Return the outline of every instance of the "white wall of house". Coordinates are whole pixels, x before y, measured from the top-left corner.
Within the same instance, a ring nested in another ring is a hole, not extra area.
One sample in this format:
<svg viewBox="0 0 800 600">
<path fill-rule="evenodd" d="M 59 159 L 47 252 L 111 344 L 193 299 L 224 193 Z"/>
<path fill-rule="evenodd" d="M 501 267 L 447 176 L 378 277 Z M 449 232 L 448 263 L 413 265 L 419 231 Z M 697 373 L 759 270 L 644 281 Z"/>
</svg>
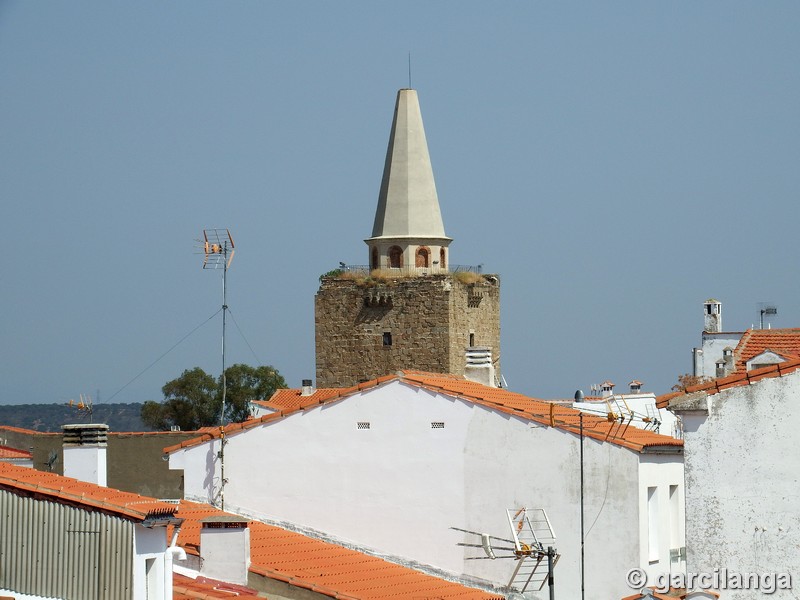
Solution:
<svg viewBox="0 0 800 600">
<path fill-rule="evenodd" d="M 166 531 L 165 527 L 145 527 L 136 523 L 134 527 L 134 573 L 133 600 L 172 600 L 172 557 L 166 550 L 167 546 Z"/>
<path fill-rule="evenodd" d="M 800 462 L 797 451 L 797 425 L 800 421 L 800 370 L 780 377 L 764 379 L 751 384 L 729 388 L 709 397 L 707 415 L 696 412 L 683 412 L 686 462 L 686 500 L 688 567 L 689 572 L 705 572 L 723 568 L 740 572 L 788 572 L 799 578 L 800 570 Z M 757 592 L 738 592 L 727 589 L 723 595 L 726 600 L 753 598 Z M 779 591 L 771 598 L 797 598 L 795 594 Z"/>
<path fill-rule="evenodd" d="M 686 550 L 684 469 L 683 464 L 670 455 L 643 454 L 639 466 L 640 479 L 638 516 L 639 520 L 639 539 L 643 541 L 640 547 L 639 564 L 647 571 L 649 582 L 655 582 L 658 575 L 670 573 L 684 573 L 686 568 L 685 554 Z"/>
<path fill-rule="evenodd" d="M 707 377 L 712 378 L 716 377 L 716 361 L 722 359 L 723 355 L 723 350 L 727 347 L 735 349 L 741 338 L 744 332 L 732 332 L 710 333 L 703 332 L 702 337 L 701 353 L 695 353 L 694 374 L 701 377 Z"/>
<path fill-rule="evenodd" d="M 466 560 L 471 556 L 485 556 L 481 550 L 456 545 L 460 542 L 479 543 L 479 539 L 451 529 L 461 528 L 506 538 L 510 536 L 506 508 L 545 508 L 557 536 L 559 597 L 580 597 L 580 437 L 399 382 L 393 382 L 331 404 L 308 410 L 227 438 L 225 450 L 225 508 L 257 517 L 290 523 L 324 532 L 349 543 L 505 585 L 515 566 L 514 560 Z M 585 438 L 584 447 L 586 546 L 586 578 L 587 598 L 623 597 L 631 592 L 624 582 L 627 570 L 640 564 L 640 454 L 621 447 Z M 184 469 L 186 498 L 213 501 L 218 490 L 218 440 L 172 453 L 170 467 Z M 682 464 L 680 455 L 671 459 Z"/>
</svg>

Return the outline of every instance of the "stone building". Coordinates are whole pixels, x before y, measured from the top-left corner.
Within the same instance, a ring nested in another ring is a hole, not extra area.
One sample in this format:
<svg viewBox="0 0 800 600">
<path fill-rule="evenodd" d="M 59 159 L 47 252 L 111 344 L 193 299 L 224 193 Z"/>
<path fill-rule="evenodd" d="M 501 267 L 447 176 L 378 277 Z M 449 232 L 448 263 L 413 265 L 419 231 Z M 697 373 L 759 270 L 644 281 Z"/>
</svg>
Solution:
<svg viewBox="0 0 800 600">
<path fill-rule="evenodd" d="M 368 266 L 342 268 L 322 277 L 315 302 L 316 350 L 316 374 L 318 387 L 349 386 L 403 369 L 418 369 L 432 372 L 462 374 L 470 367 L 483 372 L 484 380 L 492 384 L 500 378 L 499 277 L 480 273 L 480 268 L 452 266 L 448 248 L 452 240 L 445 233 L 416 91 L 404 88 L 398 92 L 372 235 L 368 240 Z"/>
</svg>

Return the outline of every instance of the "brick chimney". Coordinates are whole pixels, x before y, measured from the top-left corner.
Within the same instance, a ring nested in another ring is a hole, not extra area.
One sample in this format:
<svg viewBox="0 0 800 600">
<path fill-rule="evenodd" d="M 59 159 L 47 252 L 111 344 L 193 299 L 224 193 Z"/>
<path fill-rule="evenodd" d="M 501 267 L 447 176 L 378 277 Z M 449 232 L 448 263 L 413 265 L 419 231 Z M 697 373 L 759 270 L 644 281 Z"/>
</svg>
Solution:
<svg viewBox="0 0 800 600">
<path fill-rule="evenodd" d="M 63 436 L 63 454 L 64 476 L 70 477 L 102 486 L 107 486 L 107 450 L 108 424 L 71 424 L 62 426 Z"/>
<path fill-rule="evenodd" d="M 221 515 L 206 518 L 201 520 L 200 544 L 201 566 L 200 573 L 209 578 L 241 585 L 247 585 L 250 562 L 250 538 L 248 524 L 248 519 L 234 515 Z"/>
</svg>

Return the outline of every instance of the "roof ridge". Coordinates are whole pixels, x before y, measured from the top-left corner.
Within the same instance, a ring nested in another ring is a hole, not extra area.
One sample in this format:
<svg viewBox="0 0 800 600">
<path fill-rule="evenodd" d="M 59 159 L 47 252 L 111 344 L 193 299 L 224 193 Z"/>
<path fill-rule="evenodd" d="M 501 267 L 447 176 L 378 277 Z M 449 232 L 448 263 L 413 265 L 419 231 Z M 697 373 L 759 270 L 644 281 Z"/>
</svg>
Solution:
<svg viewBox="0 0 800 600">
<path fill-rule="evenodd" d="M 735 372 L 725 377 L 713 379 L 705 383 L 689 386 L 684 390 L 661 395 L 656 398 L 657 408 L 664 408 L 674 399 L 681 396 L 701 392 L 709 394 L 715 394 L 726 389 L 747 385 L 760 380 L 783 376 L 800 369 L 800 357 L 793 360 L 766 366 L 761 368 L 742 372 Z"/>
<path fill-rule="evenodd" d="M 157 515 L 172 515 L 177 509 L 177 505 L 133 493 L 106 487 L 53 473 L 41 471 L 0 461 L 0 488 L 15 492 L 30 493 L 51 498 L 56 502 L 60 500 L 81 505 L 88 508 L 93 508 L 134 519 L 141 520 Z M 149 507 L 144 510 L 135 507 Z"/>
<path fill-rule="evenodd" d="M 384 376 L 347 388 L 342 388 L 339 393 L 328 396 L 327 393 L 338 388 L 324 388 L 329 391 L 321 394 L 320 389 L 305 397 L 307 401 L 243 423 L 230 425 L 225 428 L 225 435 L 229 435 L 288 416 L 299 411 L 344 399 L 362 391 L 383 385 L 392 380 L 460 398 L 490 408 L 552 427 L 556 427 L 574 434 L 580 434 L 580 421 L 583 421 L 584 435 L 603 441 L 607 441 L 640 452 L 646 447 L 665 446 L 682 446 L 682 440 L 624 424 L 584 413 L 577 409 L 563 406 L 502 388 L 494 388 L 450 374 L 439 374 L 420 371 L 405 370 L 393 375 Z M 163 449 L 167 454 L 221 437 L 218 429 Z M 273 396 L 274 398 L 282 391 L 278 390 Z"/>
</svg>

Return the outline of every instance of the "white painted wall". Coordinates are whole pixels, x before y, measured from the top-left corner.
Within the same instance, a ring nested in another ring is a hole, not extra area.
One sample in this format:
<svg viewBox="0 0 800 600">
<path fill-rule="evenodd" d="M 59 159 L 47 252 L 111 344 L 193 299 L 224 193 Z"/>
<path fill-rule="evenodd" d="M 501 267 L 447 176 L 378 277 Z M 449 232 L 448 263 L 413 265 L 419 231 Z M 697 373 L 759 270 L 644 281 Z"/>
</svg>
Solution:
<svg viewBox="0 0 800 600">
<path fill-rule="evenodd" d="M 800 421 L 800 370 L 782 377 L 763 379 L 752 384 L 727 389 L 710 397 L 708 415 L 683 413 L 686 460 L 686 500 L 688 569 L 691 573 L 725 568 L 741 572 L 790 572 L 796 580 L 800 575 L 800 462 L 797 447 L 797 428 Z M 736 600 L 756 597 L 757 593 L 726 590 L 722 596 L 727 600 Z M 770 598 L 797 598 L 797 593 L 778 592 Z"/>
<path fill-rule="evenodd" d="M 247 585 L 250 562 L 250 533 L 248 527 L 238 528 L 213 528 L 201 527 L 201 540 L 200 544 L 201 560 L 201 574 L 212 579 L 243 585 Z"/>
<path fill-rule="evenodd" d="M 229 437 L 225 450 L 226 508 L 256 517 L 288 522 L 321 531 L 351 543 L 424 563 L 452 572 L 506 584 L 515 566 L 514 561 L 466 560 L 468 556 L 484 556 L 481 550 L 457 546 L 459 542 L 480 543 L 475 537 L 455 531 L 453 527 L 510 537 L 505 508 L 545 508 L 555 530 L 561 560 L 557 565 L 559 597 L 574 598 L 580 596 L 580 437 L 398 382 L 393 383 Z M 587 599 L 630 595 L 624 573 L 640 564 L 640 455 L 630 450 L 586 438 L 584 444 Z M 218 441 L 178 451 L 171 456 L 170 468 L 184 468 L 186 498 L 208 501 L 215 496 L 219 479 L 216 458 Z M 445 428 L 431 429 L 433 421 L 444 422 Z M 369 422 L 370 429 L 358 429 L 357 422 Z M 680 465 L 682 456 L 671 458 Z"/>
<path fill-rule="evenodd" d="M 107 449 L 105 445 L 84 445 L 82 446 L 64 446 L 63 451 L 64 476 L 70 477 L 102 486 L 107 487 Z"/>
<path fill-rule="evenodd" d="M 722 359 L 724 347 L 730 347 L 735 349 L 741 338 L 744 332 L 724 332 L 715 334 L 703 332 L 702 337 L 702 344 L 701 348 L 702 352 L 696 355 L 695 375 L 699 376 L 712 378 L 716 377 L 716 361 Z"/>
<path fill-rule="evenodd" d="M 671 573 L 685 573 L 686 563 L 684 559 L 672 560 L 670 554 L 671 550 L 683 551 L 685 556 L 686 539 L 685 528 L 685 491 L 683 464 L 669 455 L 643 454 L 639 466 L 640 480 L 638 513 L 639 517 L 639 539 L 643 541 L 640 546 L 639 564 L 647 571 L 649 582 L 655 582 L 657 575 Z M 656 531 L 651 531 L 650 507 L 656 510 Z M 651 553 L 651 541 L 654 541 L 655 554 Z M 651 489 L 655 498 L 649 498 Z"/>
<path fill-rule="evenodd" d="M 172 557 L 167 551 L 166 527 L 155 527 L 149 528 L 136 524 L 134 528 L 134 573 L 133 600 L 172 600 Z M 149 583 L 147 570 L 148 560 L 153 560 L 152 564 Z"/>
</svg>

